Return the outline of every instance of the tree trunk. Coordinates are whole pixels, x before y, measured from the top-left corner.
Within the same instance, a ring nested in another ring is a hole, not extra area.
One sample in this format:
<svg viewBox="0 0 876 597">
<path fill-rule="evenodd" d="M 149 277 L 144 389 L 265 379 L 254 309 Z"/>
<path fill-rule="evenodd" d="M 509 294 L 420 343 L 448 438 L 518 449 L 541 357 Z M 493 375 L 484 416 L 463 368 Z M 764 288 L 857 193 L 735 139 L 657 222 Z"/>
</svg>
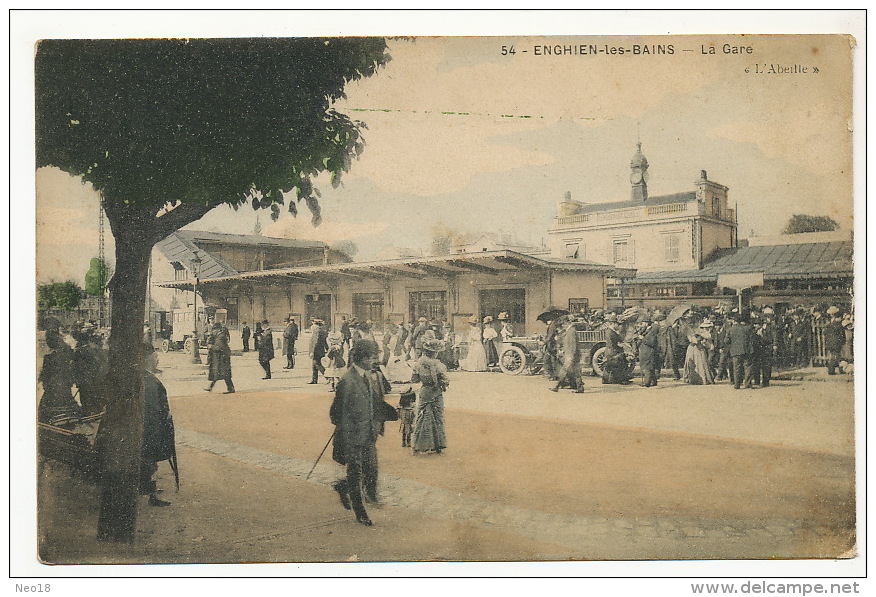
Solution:
<svg viewBox="0 0 876 597">
<path fill-rule="evenodd" d="M 135 536 L 144 409 L 143 382 L 144 359 L 143 334 L 147 280 L 152 244 L 149 233 L 130 222 L 115 222 L 109 216 L 116 242 L 116 272 L 110 286 L 113 304 L 109 345 L 109 369 L 105 415 L 101 423 L 98 444 L 102 457 L 101 498 L 98 531 L 98 539 L 132 542 Z"/>
</svg>

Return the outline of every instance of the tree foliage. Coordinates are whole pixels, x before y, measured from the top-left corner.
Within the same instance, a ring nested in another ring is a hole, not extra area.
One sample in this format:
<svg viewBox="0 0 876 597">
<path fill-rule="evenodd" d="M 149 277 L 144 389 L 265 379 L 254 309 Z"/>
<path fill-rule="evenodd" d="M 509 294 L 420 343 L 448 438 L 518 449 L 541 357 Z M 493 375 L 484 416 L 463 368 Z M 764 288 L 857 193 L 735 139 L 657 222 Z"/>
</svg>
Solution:
<svg viewBox="0 0 876 597">
<path fill-rule="evenodd" d="M 351 258 L 355 256 L 358 252 L 359 248 L 357 244 L 353 241 L 349 240 L 343 240 L 335 243 L 330 247 L 334 250 L 343 253 Z"/>
<path fill-rule="evenodd" d="M 88 271 L 85 275 L 85 292 L 90 296 L 103 296 L 106 288 L 107 282 L 109 280 L 110 272 L 109 268 L 104 261 L 96 257 L 90 260 L 90 267 Z"/>
<path fill-rule="evenodd" d="M 439 223 L 432 226 L 431 231 L 431 242 L 430 253 L 433 255 L 447 255 L 451 253 L 453 243 L 460 237 L 460 233 L 454 229 L 442 223 Z"/>
<path fill-rule="evenodd" d="M 388 58 L 383 38 L 267 39 L 135 40 L 45 40 L 38 44 L 36 59 L 37 120 L 37 167 L 52 165 L 92 183 L 108 200 L 140 205 L 175 205 L 177 201 L 213 206 L 226 202 L 235 206 L 248 201 L 256 208 L 271 208 L 275 219 L 288 193 L 288 207 L 294 214 L 303 199 L 319 223 L 318 196 L 310 179 L 321 171 L 329 172 L 334 185 L 365 146 L 360 132 L 364 125 L 331 108 L 331 102 L 342 97 L 345 83 L 373 74 Z"/>
<path fill-rule="evenodd" d="M 39 310 L 46 310 L 52 308 L 56 308 L 68 310 L 78 308 L 82 294 L 82 289 L 75 283 L 70 281 L 37 285 L 37 305 Z"/>
<path fill-rule="evenodd" d="M 839 229 L 839 224 L 829 216 L 817 216 L 805 214 L 795 214 L 789 219 L 782 232 L 784 234 L 790 234 L 827 231 L 833 231 Z"/>
</svg>

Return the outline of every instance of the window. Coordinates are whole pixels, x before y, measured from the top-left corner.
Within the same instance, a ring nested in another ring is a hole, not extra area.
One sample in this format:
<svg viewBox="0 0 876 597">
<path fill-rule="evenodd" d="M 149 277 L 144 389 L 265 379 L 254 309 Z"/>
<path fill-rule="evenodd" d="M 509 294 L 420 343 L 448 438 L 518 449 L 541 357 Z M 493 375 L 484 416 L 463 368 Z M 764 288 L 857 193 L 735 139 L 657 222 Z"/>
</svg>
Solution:
<svg viewBox="0 0 876 597">
<path fill-rule="evenodd" d="M 680 234 L 666 234 L 664 237 L 664 257 L 667 262 L 677 262 L 680 258 Z"/>
<path fill-rule="evenodd" d="M 575 242 L 567 242 L 565 246 L 565 258 L 579 258 L 580 248 L 579 243 Z"/>
<path fill-rule="evenodd" d="M 410 321 L 415 322 L 422 316 L 430 320 L 441 321 L 446 319 L 446 291 L 419 291 L 409 293 L 410 305 Z"/>
<path fill-rule="evenodd" d="M 383 311 L 384 307 L 384 297 L 383 293 L 353 293 L 352 304 L 353 311 L 352 316 L 362 322 L 369 320 L 376 324 L 382 324 L 384 321 Z"/>
<path fill-rule="evenodd" d="M 174 281 L 187 280 L 188 278 L 188 271 L 180 262 L 176 261 L 172 261 L 171 264 L 174 269 Z"/>
<path fill-rule="evenodd" d="M 717 218 L 721 218 L 720 203 L 720 197 L 712 197 L 712 215 Z"/>
<path fill-rule="evenodd" d="M 570 298 L 568 302 L 568 310 L 572 313 L 587 313 L 589 306 L 589 300 L 586 298 Z"/>
<path fill-rule="evenodd" d="M 629 261 L 628 248 L 628 241 L 624 240 L 620 241 L 615 240 L 613 244 L 613 263 L 620 263 Z"/>
</svg>

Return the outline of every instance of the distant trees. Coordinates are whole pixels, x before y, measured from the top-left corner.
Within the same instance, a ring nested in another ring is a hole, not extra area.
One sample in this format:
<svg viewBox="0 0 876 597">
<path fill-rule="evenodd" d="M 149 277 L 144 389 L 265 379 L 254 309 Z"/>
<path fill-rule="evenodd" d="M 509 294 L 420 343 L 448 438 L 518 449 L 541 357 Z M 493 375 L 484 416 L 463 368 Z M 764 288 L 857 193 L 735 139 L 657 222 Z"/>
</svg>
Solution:
<svg viewBox="0 0 876 597">
<path fill-rule="evenodd" d="M 78 285 L 71 281 L 52 283 L 37 285 L 37 304 L 39 310 L 47 310 L 53 308 L 66 309 L 64 310 L 76 309 L 79 305 L 82 295 L 82 290 Z"/>
<path fill-rule="evenodd" d="M 460 236 L 459 232 L 442 223 L 434 224 L 431 230 L 432 237 L 430 251 L 431 254 L 436 256 L 445 255 L 450 255 L 454 241 Z"/>
<path fill-rule="evenodd" d="M 805 214 L 795 214 L 789 219 L 781 234 L 792 234 L 812 232 L 833 231 L 839 229 L 839 224 L 834 220 L 828 216 L 817 216 Z"/>
<path fill-rule="evenodd" d="M 359 248 L 357 244 L 350 240 L 344 240 L 334 243 L 331 247 L 331 249 L 343 253 L 351 258 L 355 256 L 358 252 Z"/>
</svg>

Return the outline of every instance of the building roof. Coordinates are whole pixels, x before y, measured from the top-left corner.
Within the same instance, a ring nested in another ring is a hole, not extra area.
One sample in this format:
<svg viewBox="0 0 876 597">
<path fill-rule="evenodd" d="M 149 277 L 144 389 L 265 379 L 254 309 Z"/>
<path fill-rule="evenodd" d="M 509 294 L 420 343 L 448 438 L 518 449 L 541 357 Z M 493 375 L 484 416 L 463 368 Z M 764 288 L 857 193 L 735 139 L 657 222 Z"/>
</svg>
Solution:
<svg viewBox="0 0 876 597">
<path fill-rule="evenodd" d="M 232 276 L 239 273 L 220 257 L 200 248 L 196 244 L 198 238 L 195 234 L 176 231 L 154 245 L 159 250 L 172 262 L 178 262 L 191 272 L 195 271 L 193 261 L 196 257 L 201 260 L 199 271 L 199 279 Z"/>
<path fill-rule="evenodd" d="M 631 279 L 625 279 L 625 283 L 634 284 L 703 282 L 716 282 L 719 274 L 764 273 L 764 280 L 791 279 L 807 279 L 849 277 L 853 276 L 853 241 L 840 241 L 836 242 L 755 246 L 720 249 L 706 261 L 701 269 L 674 271 L 644 272 Z"/>
<path fill-rule="evenodd" d="M 287 248 L 320 249 L 325 248 L 327 244 L 320 241 L 302 240 L 279 238 L 256 235 L 246 235 L 190 230 L 178 230 L 174 234 L 196 243 L 221 243 L 267 247 Z"/>
<path fill-rule="evenodd" d="M 405 278 L 418 279 L 468 273 L 478 273 L 487 275 L 516 273 L 520 271 L 545 270 L 573 272 L 594 272 L 614 277 L 634 275 L 635 270 L 622 268 L 578 259 L 549 258 L 537 257 L 509 250 L 499 250 L 465 254 L 455 254 L 439 256 L 404 258 L 332 264 L 316 266 L 304 266 L 238 273 L 199 281 L 210 283 L 223 281 L 269 279 L 304 282 L 316 282 L 330 278 L 343 281 L 377 277 L 382 279 Z M 191 288 L 191 281 L 169 281 L 156 284 L 160 287 Z"/>
<path fill-rule="evenodd" d="M 654 196 L 649 196 L 646 201 L 628 200 L 618 202 L 598 203 L 590 203 L 579 205 L 574 214 L 580 214 L 597 212 L 618 209 L 676 203 L 683 203 L 691 201 L 696 201 L 696 191 L 689 191 L 666 195 Z"/>
</svg>

